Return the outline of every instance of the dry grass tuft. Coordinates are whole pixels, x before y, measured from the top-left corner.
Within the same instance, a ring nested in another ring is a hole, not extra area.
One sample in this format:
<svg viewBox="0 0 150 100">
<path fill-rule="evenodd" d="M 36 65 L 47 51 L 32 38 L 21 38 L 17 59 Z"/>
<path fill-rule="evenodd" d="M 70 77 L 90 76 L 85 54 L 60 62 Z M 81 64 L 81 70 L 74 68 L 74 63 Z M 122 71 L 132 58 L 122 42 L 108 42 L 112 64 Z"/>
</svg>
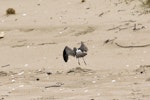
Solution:
<svg viewBox="0 0 150 100">
<path fill-rule="evenodd" d="M 6 15 L 11 15 L 16 14 L 16 13 L 15 9 L 11 8 L 8 8 L 6 11 Z"/>
<path fill-rule="evenodd" d="M 150 7 L 150 0 L 143 0 L 145 1 L 141 0 L 140 0 L 142 3 L 144 7 Z"/>
<path fill-rule="evenodd" d="M 82 3 L 86 2 L 84 1 L 86 0 L 81 0 Z"/>
<path fill-rule="evenodd" d="M 147 0 L 146 3 L 148 5 L 150 5 L 150 0 Z"/>
</svg>

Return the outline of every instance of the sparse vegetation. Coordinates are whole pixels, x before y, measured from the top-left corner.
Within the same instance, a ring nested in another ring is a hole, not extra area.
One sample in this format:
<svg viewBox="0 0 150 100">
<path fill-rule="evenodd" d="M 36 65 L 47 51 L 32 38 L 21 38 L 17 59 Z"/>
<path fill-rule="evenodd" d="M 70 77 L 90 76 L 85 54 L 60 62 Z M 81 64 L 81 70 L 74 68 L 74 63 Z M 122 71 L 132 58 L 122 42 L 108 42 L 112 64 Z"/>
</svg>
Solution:
<svg viewBox="0 0 150 100">
<path fill-rule="evenodd" d="M 150 8 L 150 0 L 147 0 L 146 2 L 146 6 L 147 4 Z"/>
<path fill-rule="evenodd" d="M 85 0 L 81 0 L 82 3 L 86 1 Z"/>
<path fill-rule="evenodd" d="M 6 15 L 11 15 L 16 14 L 16 13 L 15 9 L 11 8 L 8 8 L 6 11 Z"/>
<path fill-rule="evenodd" d="M 128 4 L 133 1 L 135 0 L 124 0 L 125 3 Z"/>
<path fill-rule="evenodd" d="M 143 4 L 145 7 L 150 7 L 150 0 L 145 0 L 147 1 L 140 0 Z"/>
</svg>

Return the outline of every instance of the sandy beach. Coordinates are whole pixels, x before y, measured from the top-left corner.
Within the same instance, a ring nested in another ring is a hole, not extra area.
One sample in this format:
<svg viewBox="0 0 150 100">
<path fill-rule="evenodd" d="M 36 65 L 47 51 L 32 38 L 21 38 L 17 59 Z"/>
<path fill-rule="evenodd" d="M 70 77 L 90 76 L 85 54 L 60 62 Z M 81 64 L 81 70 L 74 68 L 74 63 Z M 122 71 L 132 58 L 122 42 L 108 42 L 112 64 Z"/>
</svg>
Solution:
<svg viewBox="0 0 150 100">
<path fill-rule="evenodd" d="M 81 2 L 81 0 L 24 0 L 26 1 L 18 0 L 5 0 L 1 1 L 0 14 L 0 70 L 0 100 L 150 100 L 150 25 L 150 9 L 143 6 L 139 0 L 85 0 L 85 2 Z M 63 51 L 65 46 L 69 46 L 71 48 L 80 46 L 81 40 L 85 43 L 89 50 L 87 56 L 84 58 L 87 64 L 86 66 L 81 58 L 79 66 L 76 58 L 69 56 L 69 60 L 66 64 L 63 59 Z M 6 15 L 6 10 L 9 8 L 14 8 L 16 13 L 13 15 Z"/>
</svg>

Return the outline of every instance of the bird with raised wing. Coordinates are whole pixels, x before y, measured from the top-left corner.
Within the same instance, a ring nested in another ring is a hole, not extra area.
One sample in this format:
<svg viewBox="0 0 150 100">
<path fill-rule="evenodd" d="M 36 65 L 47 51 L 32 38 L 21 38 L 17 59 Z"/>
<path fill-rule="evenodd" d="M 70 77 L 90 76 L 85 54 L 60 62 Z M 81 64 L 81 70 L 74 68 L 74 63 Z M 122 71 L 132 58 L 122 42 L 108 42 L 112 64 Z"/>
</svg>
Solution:
<svg viewBox="0 0 150 100">
<path fill-rule="evenodd" d="M 78 60 L 78 64 L 80 65 L 79 57 L 80 58 L 82 58 L 84 62 L 85 66 L 86 64 L 86 63 L 84 59 L 84 56 L 88 55 L 87 54 L 88 49 L 86 45 L 81 41 L 81 46 L 78 48 L 75 47 L 72 49 L 67 46 L 64 48 L 63 53 L 63 58 L 65 62 L 67 62 L 69 58 L 69 56 L 72 56 L 77 58 Z"/>
</svg>

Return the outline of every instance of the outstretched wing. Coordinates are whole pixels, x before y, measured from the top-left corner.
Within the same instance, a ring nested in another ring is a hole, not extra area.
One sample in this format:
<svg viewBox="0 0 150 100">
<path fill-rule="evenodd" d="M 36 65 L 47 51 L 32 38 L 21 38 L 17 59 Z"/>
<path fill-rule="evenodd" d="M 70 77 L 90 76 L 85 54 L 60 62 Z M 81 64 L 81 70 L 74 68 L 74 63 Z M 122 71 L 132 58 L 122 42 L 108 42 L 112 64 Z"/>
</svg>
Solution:
<svg viewBox="0 0 150 100">
<path fill-rule="evenodd" d="M 86 53 L 88 50 L 88 49 L 86 45 L 81 41 L 81 45 L 79 49 L 83 52 L 85 51 Z"/>
<path fill-rule="evenodd" d="M 66 46 L 63 51 L 63 58 L 66 63 L 68 61 L 68 57 L 69 55 L 74 56 L 75 56 L 75 52 L 70 48 L 67 46 Z"/>
</svg>

